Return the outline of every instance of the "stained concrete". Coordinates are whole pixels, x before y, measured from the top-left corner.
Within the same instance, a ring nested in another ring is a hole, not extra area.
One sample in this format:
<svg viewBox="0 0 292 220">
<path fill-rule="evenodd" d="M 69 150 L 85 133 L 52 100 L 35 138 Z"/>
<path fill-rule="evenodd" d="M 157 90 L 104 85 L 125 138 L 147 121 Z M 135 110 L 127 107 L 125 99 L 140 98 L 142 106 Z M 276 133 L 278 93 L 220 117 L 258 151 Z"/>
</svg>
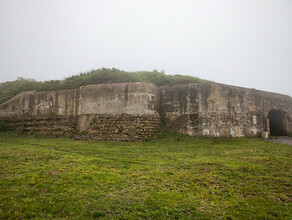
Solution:
<svg viewBox="0 0 292 220">
<path fill-rule="evenodd" d="M 288 134 L 292 132 L 291 122 L 292 114 L 292 99 L 288 96 L 251 89 L 244 88 L 214 83 L 201 83 L 197 84 L 181 85 L 171 87 L 161 87 L 160 111 L 165 113 L 168 126 L 173 128 L 177 132 L 191 135 L 222 136 L 229 136 L 238 137 L 259 135 L 262 131 L 267 130 L 266 121 L 268 118 L 268 113 L 272 110 L 280 110 L 286 114 L 286 119 L 285 124 Z"/>
<path fill-rule="evenodd" d="M 158 89 L 155 85 L 148 83 L 115 83 L 113 84 L 90 85 L 80 88 L 80 93 L 78 115 L 98 114 L 153 114 L 157 113 L 157 107 Z"/>
<path fill-rule="evenodd" d="M 270 131 L 270 126 L 275 126 L 269 122 L 269 112 L 276 110 L 283 113 L 283 121 L 281 125 L 287 133 L 292 133 L 292 100 L 290 96 L 221 84 L 209 82 L 184 85 L 166 86 L 158 87 L 150 83 L 120 83 L 91 85 L 71 90 L 62 90 L 42 92 L 30 91 L 21 93 L 5 103 L 0 105 L 0 117 L 2 121 L 11 118 L 50 116 L 75 116 L 77 131 L 87 133 L 93 119 L 100 118 L 107 120 L 106 114 L 119 117 L 120 126 L 124 123 L 126 128 L 127 120 L 143 130 L 143 123 L 147 128 L 156 127 L 146 131 L 145 136 L 149 137 L 151 132 L 156 133 L 159 126 L 173 130 L 177 132 L 194 136 L 226 136 L 239 137 L 260 135 L 262 131 Z M 104 133 L 100 122 L 97 127 L 98 131 L 90 133 L 102 134 L 106 137 L 109 128 L 104 126 Z M 142 124 L 139 116 L 146 116 Z M 157 121 L 157 117 L 160 117 L 160 126 Z M 156 125 L 151 126 L 151 122 Z M 106 124 L 113 124 L 104 122 Z"/>
</svg>

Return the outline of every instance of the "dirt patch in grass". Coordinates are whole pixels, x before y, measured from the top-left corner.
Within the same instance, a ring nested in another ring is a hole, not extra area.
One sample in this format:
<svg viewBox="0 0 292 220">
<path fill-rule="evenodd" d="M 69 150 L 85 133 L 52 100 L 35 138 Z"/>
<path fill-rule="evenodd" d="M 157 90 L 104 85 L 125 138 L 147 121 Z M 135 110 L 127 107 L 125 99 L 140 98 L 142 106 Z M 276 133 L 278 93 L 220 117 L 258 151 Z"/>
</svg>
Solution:
<svg viewBox="0 0 292 220">
<path fill-rule="evenodd" d="M 292 147 L 292 137 L 286 136 L 281 136 L 279 137 L 271 137 L 271 139 L 267 140 L 272 143 L 277 143 L 291 145 Z"/>
</svg>

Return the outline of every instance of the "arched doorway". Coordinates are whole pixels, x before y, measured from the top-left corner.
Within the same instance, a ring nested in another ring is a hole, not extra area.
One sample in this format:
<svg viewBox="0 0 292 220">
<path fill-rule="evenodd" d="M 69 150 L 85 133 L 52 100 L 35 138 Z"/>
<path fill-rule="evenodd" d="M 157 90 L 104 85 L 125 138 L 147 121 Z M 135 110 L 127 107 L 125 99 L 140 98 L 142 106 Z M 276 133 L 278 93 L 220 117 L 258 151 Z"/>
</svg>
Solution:
<svg viewBox="0 0 292 220">
<path fill-rule="evenodd" d="M 268 114 L 270 131 L 270 135 L 275 136 L 283 136 L 287 135 L 287 127 L 286 123 L 287 117 L 287 113 L 283 111 L 277 110 L 271 110 Z"/>
</svg>

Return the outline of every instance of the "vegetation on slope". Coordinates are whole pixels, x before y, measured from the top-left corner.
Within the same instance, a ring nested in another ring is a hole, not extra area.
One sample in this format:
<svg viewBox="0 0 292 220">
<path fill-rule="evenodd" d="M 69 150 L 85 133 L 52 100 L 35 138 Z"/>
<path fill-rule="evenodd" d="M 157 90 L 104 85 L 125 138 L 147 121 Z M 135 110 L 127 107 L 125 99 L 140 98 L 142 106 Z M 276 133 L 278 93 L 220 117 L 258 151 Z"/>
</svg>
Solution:
<svg viewBox="0 0 292 220">
<path fill-rule="evenodd" d="M 94 70 L 90 72 L 86 73 L 81 73 L 77 75 L 66 78 L 63 80 L 55 80 L 40 82 L 30 79 L 19 78 L 14 81 L 2 83 L 0 85 L 0 104 L 10 99 L 19 93 L 23 91 L 27 91 L 31 90 L 42 91 L 62 89 L 74 89 L 83 86 L 91 84 L 111 83 L 132 82 L 148 82 L 153 83 L 159 86 L 164 85 L 184 84 L 201 82 L 206 81 L 193 76 L 173 75 L 166 75 L 163 71 L 159 72 L 155 70 L 151 72 L 147 71 L 133 72 L 127 72 L 116 69 L 111 69 L 101 68 L 103 69 Z"/>
<path fill-rule="evenodd" d="M 292 190 L 291 161 L 292 153 L 291 146 L 264 142 L 259 139 L 235 138 L 202 138 L 165 134 L 153 141 L 141 143 L 81 141 L 75 141 L 65 138 L 53 138 L 18 136 L 14 134 L 0 134 L 0 218 L 7 219 L 26 219 L 30 218 L 45 219 L 91 219 L 95 218 L 114 219 L 292 219 Z"/>
</svg>

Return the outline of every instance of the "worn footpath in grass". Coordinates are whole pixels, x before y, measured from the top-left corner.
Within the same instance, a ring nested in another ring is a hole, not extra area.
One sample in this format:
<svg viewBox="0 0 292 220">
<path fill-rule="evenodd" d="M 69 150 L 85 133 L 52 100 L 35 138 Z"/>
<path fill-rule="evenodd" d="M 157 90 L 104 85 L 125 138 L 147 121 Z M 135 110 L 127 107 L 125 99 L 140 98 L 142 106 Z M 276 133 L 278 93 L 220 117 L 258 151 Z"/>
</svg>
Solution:
<svg viewBox="0 0 292 220">
<path fill-rule="evenodd" d="M 155 141 L 137 143 L 82 141 L 71 140 L 66 138 L 30 137 L 7 134 L 0 134 L 0 218 L 5 219 L 35 218 L 56 219 L 81 219 L 102 218 L 109 219 L 114 218 L 119 219 L 197 219 L 292 219 L 292 146 L 268 143 L 259 139 L 235 138 L 199 138 L 167 134 L 162 135 Z"/>
</svg>

